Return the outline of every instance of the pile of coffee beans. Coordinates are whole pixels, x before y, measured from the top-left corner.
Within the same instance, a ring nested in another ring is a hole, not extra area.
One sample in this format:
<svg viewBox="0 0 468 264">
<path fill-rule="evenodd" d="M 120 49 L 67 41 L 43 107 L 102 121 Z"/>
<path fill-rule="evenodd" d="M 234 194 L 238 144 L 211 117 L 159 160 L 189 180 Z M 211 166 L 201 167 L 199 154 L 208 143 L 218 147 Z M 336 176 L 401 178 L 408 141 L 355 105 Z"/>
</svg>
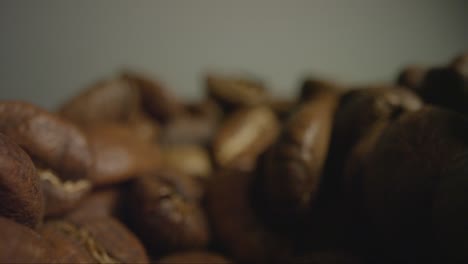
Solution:
<svg viewBox="0 0 468 264">
<path fill-rule="evenodd" d="M 445 65 L 430 68 L 418 65 L 407 66 L 395 79 L 395 83 L 349 86 L 315 78 L 305 79 L 295 99 L 274 98 L 262 81 L 242 77 L 211 74 L 205 78 L 205 98 L 197 102 L 186 102 L 176 97 L 163 84 L 134 72 L 126 71 L 113 78 L 96 82 L 52 112 L 26 102 L 0 101 L 0 263 L 315 263 L 319 264 L 384 263 L 468 263 L 468 53 Z"/>
</svg>

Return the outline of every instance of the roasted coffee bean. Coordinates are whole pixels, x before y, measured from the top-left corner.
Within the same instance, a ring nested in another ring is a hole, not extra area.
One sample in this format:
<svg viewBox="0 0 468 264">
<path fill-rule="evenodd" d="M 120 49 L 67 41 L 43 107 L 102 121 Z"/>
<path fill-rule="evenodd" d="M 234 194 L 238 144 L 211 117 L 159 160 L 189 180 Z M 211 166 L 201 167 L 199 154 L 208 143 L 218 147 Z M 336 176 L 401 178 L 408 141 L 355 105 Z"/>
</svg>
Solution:
<svg viewBox="0 0 468 264">
<path fill-rule="evenodd" d="M 288 219 L 293 219 L 292 215 L 297 214 L 301 215 L 308 212 L 317 195 L 324 162 L 327 155 L 334 113 L 338 99 L 336 93 L 326 91 L 301 105 L 285 123 L 282 133 L 267 155 L 262 164 L 263 168 L 261 173 L 262 180 L 261 184 L 265 194 L 266 207 L 281 218 Z"/>
<path fill-rule="evenodd" d="M 62 179 L 79 179 L 87 176 L 89 170 L 92 164 L 92 158 L 87 140 L 83 133 L 76 127 L 72 124 L 67 122 L 59 117 L 31 104 L 23 102 L 0 102 L 0 131 L 17 143 L 21 147 L 30 155 L 34 162 L 38 162 L 45 167 L 50 168 L 57 172 Z"/>
<path fill-rule="evenodd" d="M 162 167 L 174 169 L 203 181 L 206 181 L 212 172 L 212 166 L 210 157 L 206 149 L 200 146 L 194 145 L 169 145 L 165 146 L 161 146 Z"/>
<path fill-rule="evenodd" d="M 164 145 L 185 144 L 194 144 L 206 146 L 211 142 L 211 140 L 216 132 L 218 125 L 218 121 L 210 118 L 202 117 L 194 115 L 185 114 L 179 116 L 168 123 L 163 127 L 162 126 L 159 142 Z"/>
<path fill-rule="evenodd" d="M 208 96 L 218 102 L 225 110 L 230 111 L 240 107 L 251 106 L 255 106 L 261 104 L 266 103 L 268 99 L 268 94 L 264 85 L 257 81 L 246 79 L 237 78 L 233 77 L 233 78 L 217 75 L 208 75 L 205 80 L 206 88 Z"/>
<path fill-rule="evenodd" d="M 138 90 L 141 95 L 141 97 L 144 109 L 157 120 L 164 123 L 172 119 L 184 111 L 182 103 L 164 87 L 159 83 L 155 81 L 134 72 L 127 71 L 121 74 L 122 78 L 133 84 Z"/>
<path fill-rule="evenodd" d="M 33 228 L 37 226 L 42 220 L 44 213 L 44 200 L 38 177 L 33 163 L 28 155 L 17 145 L 7 137 L 0 133 L 0 216 L 7 217 L 17 222 Z"/>
<path fill-rule="evenodd" d="M 222 244 L 228 251 L 233 260 L 239 263 L 284 263 L 283 260 L 291 254 L 292 246 L 291 241 L 274 232 L 267 227 L 255 213 L 252 203 L 251 190 L 253 186 L 255 175 L 252 171 L 232 167 L 220 170 L 214 177 L 208 190 L 208 209 L 213 228 L 214 236 L 218 238 L 218 243 Z"/>
<path fill-rule="evenodd" d="M 122 196 L 121 191 L 119 187 L 106 187 L 108 188 L 99 189 L 94 191 L 83 199 L 83 201 L 77 206 L 78 207 L 65 217 L 71 219 L 77 219 L 98 218 L 112 216 L 122 216 L 120 211 L 122 206 L 121 204 Z"/>
<path fill-rule="evenodd" d="M 421 87 L 421 85 L 424 79 L 427 69 L 421 66 L 417 65 L 408 65 L 400 72 L 397 78 L 396 83 L 399 86 L 408 88 L 414 92 L 419 94 Z"/>
<path fill-rule="evenodd" d="M 468 72 L 462 69 L 468 64 L 464 63 L 462 58 L 459 62 L 455 61 L 452 67 L 441 67 L 430 69 L 426 75 L 421 86 L 421 97 L 428 103 L 432 104 L 456 111 L 466 115 L 468 115 Z"/>
<path fill-rule="evenodd" d="M 50 243 L 44 239 L 44 238 L 28 227 L 8 219 L 0 216 L 0 263 L 56 263 L 57 261 Z"/>
<path fill-rule="evenodd" d="M 377 129 L 390 123 L 398 119 L 400 115 L 406 112 L 416 111 L 422 107 L 422 102 L 414 93 L 406 89 L 391 86 L 383 87 L 370 87 L 348 91 L 341 97 L 339 105 L 335 115 L 329 154 L 327 158 L 325 172 L 327 176 L 324 178 L 322 189 L 324 195 L 329 196 L 333 199 L 340 195 L 344 188 L 343 173 L 348 159 L 355 160 L 362 160 L 362 157 L 350 157 L 354 147 L 362 139 L 366 140 L 364 136 L 372 130 L 376 129 L 381 131 L 384 129 Z M 370 148 L 372 144 L 367 143 L 363 143 L 366 148 Z M 359 155 L 362 153 L 360 149 L 354 152 Z M 373 135 L 373 137 L 378 137 L 378 135 Z"/>
<path fill-rule="evenodd" d="M 142 107 L 141 96 L 138 88 L 130 82 L 122 78 L 116 78 L 110 80 L 100 81 L 90 87 L 70 100 L 61 107 L 60 114 L 83 129 L 107 123 L 121 124 L 126 126 L 134 132 L 135 136 L 143 140 L 151 141 L 155 141 L 159 132 L 159 127 L 144 111 Z"/>
<path fill-rule="evenodd" d="M 302 84 L 299 96 L 299 101 L 308 101 L 320 98 L 324 93 L 339 93 L 344 89 L 338 85 L 332 82 L 314 78 L 310 78 L 305 80 Z"/>
<path fill-rule="evenodd" d="M 180 250 L 192 249 L 205 247 L 209 241 L 210 237 L 207 221 L 200 205 L 200 200 L 203 193 L 200 184 L 193 178 L 183 174 L 179 174 L 173 171 L 160 171 L 153 175 L 149 175 L 138 178 L 133 182 L 131 189 L 131 194 L 130 215 L 134 229 L 154 255 Z"/>
<path fill-rule="evenodd" d="M 270 109 L 274 112 L 279 120 L 285 120 L 294 110 L 298 105 L 298 104 L 299 103 L 294 100 L 290 99 L 287 99 L 273 98 L 269 100 L 268 105 Z"/>
<path fill-rule="evenodd" d="M 365 171 L 363 184 L 364 204 L 369 229 L 373 231 L 369 240 L 371 246 L 385 258 L 388 263 L 464 263 L 468 261 L 468 212 L 466 191 L 468 187 L 468 119 L 456 113 L 436 108 L 427 107 L 416 112 L 404 114 L 401 118 L 388 127 L 378 140 Z"/>
<path fill-rule="evenodd" d="M 55 236 L 68 241 L 68 243 L 74 244 L 81 248 L 76 251 L 86 251 L 92 258 L 92 262 L 99 263 L 148 263 L 149 261 L 144 248 L 138 239 L 124 226 L 118 221 L 110 217 L 102 217 L 104 218 L 63 220 L 51 221 L 45 224 L 44 231 L 50 238 L 50 234 L 56 232 Z"/>
<path fill-rule="evenodd" d="M 125 181 L 146 172 L 154 171 L 160 167 L 160 153 L 157 144 L 150 144 L 135 137 L 132 131 L 121 125 L 113 124 L 106 124 L 108 125 L 96 126 L 86 132 L 90 140 L 91 148 L 94 158 L 94 165 L 88 178 L 97 186 L 108 185 Z"/>
<path fill-rule="evenodd" d="M 254 164 L 258 155 L 274 142 L 279 132 L 279 124 L 273 112 L 268 108 L 264 106 L 255 107 L 242 109 L 234 113 L 224 121 L 213 140 L 213 153 L 215 161 L 218 166 L 225 167 L 239 159 L 249 160 Z"/>
<path fill-rule="evenodd" d="M 45 216 L 57 216 L 62 215 L 67 212 L 76 207 L 81 200 L 90 192 L 92 186 L 90 181 L 86 179 L 81 179 L 76 181 L 62 180 L 52 171 L 38 168 L 37 171 L 41 184 L 45 199 Z"/>
<path fill-rule="evenodd" d="M 166 256 L 160 259 L 157 263 L 160 264 L 179 264 L 183 263 L 188 264 L 198 264 L 202 263 L 209 264 L 227 264 L 232 263 L 224 257 L 215 253 L 208 252 L 202 251 L 185 251 L 187 252 L 182 252 L 171 254 L 173 255 Z"/>
</svg>

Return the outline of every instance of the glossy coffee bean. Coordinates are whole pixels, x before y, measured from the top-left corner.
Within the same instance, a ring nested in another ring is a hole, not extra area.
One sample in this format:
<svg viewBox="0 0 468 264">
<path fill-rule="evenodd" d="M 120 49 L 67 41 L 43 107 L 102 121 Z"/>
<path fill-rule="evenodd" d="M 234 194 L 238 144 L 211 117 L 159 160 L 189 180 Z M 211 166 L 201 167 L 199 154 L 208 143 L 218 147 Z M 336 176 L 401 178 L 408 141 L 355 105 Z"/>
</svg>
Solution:
<svg viewBox="0 0 468 264">
<path fill-rule="evenodd" d="M 363 200 L 367 218 L 368 228 L 374 232 L 370 239 L 371 245 L 389 261 L 420 263 L 424 262 L 447 263 L 462 263 L 468 261 L 467 248 L 468 213 L 466 192 L 468 185 L 468 119 L 453 112 L 436 108 L 427 107 L 416 112 L 404 114 L 400 119 L 387 128 L 378 141 L 364 174 L 363 188 L 364 200 Z"/>
<path fill-rule="evenodd" d="M 92 262 L 99 263 L 148 263 L 149 261 L 144 248 L 138 239 L 124 226 L 118 221 L 110 217 L 102 217 L 104 218 L 85 219 L 61 220 L 51 221 L 46 223 L 44 229 L 45 236 L 52 237 L 59 237 L 64 240 L 68 240 L 67 244 L 73 244 L 80 248 L 74 250 L 79 251 L 85 251 L 87 255 L 92 257 Z"/>
<path fill-rule="evenodd" d="M 133 131 L 121 125 L 113 124 L 106 124 L 108 125 L 96 126 L 88 130 L 87 134 L 90 140 L 91 149 L 94 159 L 94 163 L 89 178 L 96 186 L 108 185 L 125 181 L 144 173 L 152 171 L 160 167 L 160 154 L 157 144 L 150 144 L 135 137 Z"/>
<path fill-rule="evenodd" d="M 209 97 L 217 101 L 225 110 L 229 111 L 234 110 L 240 107 L 253 106 L 260 105 L 268 101 L 268 94 L 264 85 L 257 81 L 246 79 L 211 74 L 206 77 L 205 82 L 207 93 Z"/>
<path fill-rule="evenodd" d="M 231 115 L 222 123 L 213 140 L 213 156 L 218 166 L 223 167 L 235 162 L 239 159 L 249 160 L 254 164 L 258 155 L 271 145 L 275 140 L 279 132 L 279 123 L 273 112 L 268 108 L 264 106 L 245 108 L 237 111 Z"/>
<path fill-rule="evenodd" d="M 154 255 L 180 250 L 202 248 L 206 246 L 209 241 L 210 237 L 207 220 L 201 207 L 200 202 L 203 193 L 200 185 L 195 179 L 189 176 L 172 171 L 160 171 L 152 175 L 149 175 L 137 178 L 132 184 L 131 189 L 131 193 L 130 216 L 132 221 L 132 225 L 139 236 Z"/>
<path fill-rule="evenodd" d="M 213 178 L 208 190 L 208 209 L 213 229 L 214 235 L 219 243 L 226 249 L 233 260 L 239 263 L 283 263 L 284 259 L 291 254 L 292 244 L 290 240 L 271 230 L 261 220 L 254 209 L 251 192 L 256 175 L 252 171 L 231 167 L 219 171 Z"/>
<path fill-rule="evenodd" d="M 183 106 L 174 95 L 170 93 L 170 90 L 166 88 L 161 84 L 142 75 L 134 72 L 127 71 L 122 73 L 121 77 L 129 82 L 137 88 L 141 96 L 142 103 L 144 110 L 157 120 L 164 123 L 172 119 L 183 112 Z"/>
<path fill-rule="evenodd" d="M 92 158 L 87 140 L 83 133 L 74 125 L 47 111 L 31 104 L 23 102 L 0 102 L 0 131 L 17 143 L 21 147 L 30 155 L 34 162 L 40 163 L 43 167 L 50 168 L 57 172 L 62 179 L 79 179 L 87 176 L 89 170 L 92 164 Z"/>
<path fill-rule="evenodd" d="M 262 164 L 262 187 L 265 193 L 266 206 L 276 215 L 280 215 L 285 219 L 292 220 L 291 216 L 295 214 L 303 214 L 309 211 L 317 196 L 324 163 L 327 155 L 334 113 L 338 98 L 335 93 L 326 91 L 303 104 L 285 122 L 283 130 L 276 143 L 272 146 Z"/>
<path fill-rule="evenodd" d="M 162 258 L 156 263 L 161 264 L 178 264 L 182 263 L 191 264 L 197 264 L 201 263 L 210 264 L 227 264 L 232 263 L 224 257 L 215 253 L 208 252 L 202 251 L 188 251 L 184 252 L 180 252 L 169 255 Z"/>
<path fill-rule="evenodd" d="M 42 222 L 42 218 L 44 214 L 44 199 L 40 184 L 39 178 L 36 172 L 34 165 L 28 155 L 17 145 L 7 137 L 0 133 L 0 216 L 6 217 L 19 223 L 33 228 Z"/>
<path fill-rule="evenodd" d="M 37 233 L 28 227 L 1 216 L 0 217 L 0 263 L 52 263 L 57 262 L 57 258 L 55 256 L 50 243 Z"/>
</svg>

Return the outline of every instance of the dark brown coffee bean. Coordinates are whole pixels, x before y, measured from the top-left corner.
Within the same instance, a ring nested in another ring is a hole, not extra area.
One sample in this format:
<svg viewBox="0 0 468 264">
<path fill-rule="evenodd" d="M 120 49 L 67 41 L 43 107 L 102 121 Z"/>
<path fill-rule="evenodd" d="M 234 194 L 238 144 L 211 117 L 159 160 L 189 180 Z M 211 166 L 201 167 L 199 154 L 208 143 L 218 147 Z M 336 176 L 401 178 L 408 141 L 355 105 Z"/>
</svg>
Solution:
<svg viewBox="0 0 468 264">
<path fill-rule="evenodd" d="M 365 210 L 370 230 L 374 231 L 370 240 L 371 245 L 389 261 L 412 263 L 463 263 L 468 261 L 468 225 L 468 199 L 466 193 L 468 187 L 468 119 L 456 113 L 436 108 L 427 107 L 419 111 L 405 114 L 397 121 L 387 128 L 380 138 L 372 154 L 368 165 L 365 170 L 363 185 Z"/>
<path fill-rule="evenodd" d="M 157 263 L 160 264 L 179 264 L 183 263 L 188 264 L 198 264 L 202 263 L 209 264 L 228 264 L 233 262 L 228 260 L 224 257 L 215 253 L 208 252 L 202 251 L 185 251 L 187 252 L 182 252 L 171 254 L 173 255 L 166 256 L 160 259 Z"/>
<path fill-rule="evenodd" d="M 0 216 L 9 218 L 17 222 L 33 228 L 37 226 L 42 220 L 44 213 L 44 200 L 38 177 L 34 165 L 28 155 L 17 145 L 7 137 L 0 133 Z"/>
<path fill-rule="evenodd" d="M 287 239 L 269 229 L 257 216 L 252 205 L 251 189 L 253 185 L 255 174 L 250 171 L 246 171 L 231 167 L 231 168 L 221 170 L 214 178 L 208 190 L 208 207 L 214 234 L 222 245 L 226 248 L 235 261 L 239 263 L 283 263 L 284 258 L 290 254 L 291 248 L 291 242 Z"/>
<path fill-rule="evenodd" d="M 151 141 L 155 141 L 159 131 L 158 125 L 145 113 L 142 107 L 141 96 L 137 87 L 127 80 L 120 78 L 102 81 L 93 85 L 73 98 L 62 106 L 60 110 L 60 114 L 83 129 L 107 123 L 120 124 L 124 125 L 133 131 L 135 136 L 143 140 Z"/>
<path fill-rule="evenodd" d="M 133 72 L 128 71 L 121 74 L 122 78 L 128 81 L 136 87 L 141 95 L 141 98 L 144 109 L 157 120 L 164 123 L 172 119 L 184 111 L 183 106 L 174 95 L 171 94 L 168 89 L 164 87 L 159 83 L 144 76 Z"/>
<path fill-rule="evenodd" d="M 408 65 L 400 72 L 397 78 L 396 83 L 399 86 L 408 88 L 413 91 L 417 93 L 419 93 L 421 88 L 421 85 L 427 72 L 427 68 L 417 65 Z"/>
<path fill-rule="evenodd" d="M 59 220 L 46 223 L 45 229 L 53 229 L 45 232 L 51 233 L 54 232 L 59 232 L 63 239 L 65 239 L 74 244 L 79 246 L 91 256 L 94 262 L 99 263 L 148 263 L 149 261 L 144 248 L 138 239 L 126 228 L 118 221 L 110 217 L 102 217 L 104 218 L 87 219 Z"/>
<path fill-rule="evenodd" d="M 254 106 L 265 103 L 267 102 L 268 98 L 267 90 L 263 84 L 257 81 L 246 79 L 216 75 L 208 75 L 205 80 L 208 96 L 216 100 L 225 110 L 230 111 L 239 107 Z"/>
<path fill-rule="evenodd" d="M 170 168 L 191 176 L 203 181 L 207 180 L 209 176 L 211 176 L 212 171 L 212 167 L 211 160 L 209 154 L 206 149 L 200 146 L 196 145 L 167 145 L 161 147 L 162 166 L 166 168 Z"/>
<path fill-rule="evenodd" d="M 83 199 L 75 210 L 74 210 L 67 215 L 66 218 L 71 219 L 78 219 L 97 218 L 113 216 L 120 216 L 121 202 L 122 197 L 120 189 L 117 187 L 111 187 L 94 191 Z"/>
<path fill-rule="evenodd" d="M 279 130 L 279 124 L 273 112 L 268 108 L 263 105 L 258 107 L 246 108 L 239 110 L 231 115 L 224 121 L 213 140 L 213 153 L 215 161 L 218 166 L 225 167 L 241 158 L 250 161 L 254 164 L 258 155 L 271 145 L 277 137 Z"/>
<path fill-rule="evenodd" d="M 92 159 L 87 140 L 83 134 L 78 128 L 55 115 L 48 112 L 40 108 L 25 102 L 0 102 L 0 131 L 13 140 L 28 153 L 35 162 L 39 162 L 43 167 L 50 168 L 57 172 L 62 179 L 79 179 L 87 176 L 89 170 L 92 164 Z"/>
<path fill-rule="evenodd" d="M 444 67 L 434 68 L 428 71 L 421 87 L 421 97 L 428 103 L 432 104 L 456 111 L 466 115 L 468 115 L 468 73 L 462 71 L 463 63 L 459 61 L 460 66 Z"/>
<path fill-rule="evenodd" d="M 86 179 L 82 179 L 74 181 L 60 179 L 55 173 L 49 170 L 39 169 L 37 171 L 41 184 L 45 199 L 45 216 L 57 216 L 62 215 L 67 212 L 76 207 L 81 200 L 90 192 L 92 186 L 90 181 Z"/>
<path fill-rule="evenodd" d="M 282 133 L 267 155 L 262 165 L 262 187 L 265 193 L 265 202 L 269 210 L 288 219 L 292 219 L 291 214 L 302 214 L 309 211 L 311 205 L 316 199 L 324 162 L 327 155 L 334 113 L 339 98 L 335 93 L 326 91 L 321 95 L 317 95 L 299 107 L 285 123 Z"/>
<path fill-rule="evenodd" d="M 308 101 L 317 99 L 325 93 L 335 93 L 337 94 L 344 89 L 338 85 L 332 82 L 314 78 L 310 78 L 305 80 L 302 84 L 299 96 L 299 101 Z"/>
<path fill-rule="evenodd" d="M 0 263 L 53 263 L 57 262 L 57 258 L 55 258 L 54 252 L 50 244 L 41 236 L 28 227 L 15 222 L 1 216 L 0 217 Z"/>
<path fill-rule="evenodd" d="M 161 171 L 155 174 L 137 178 L 132 185 L 131 191 L 132 199 L 130 207 L 133 226 L 137 233 L 142 239 L 147 247 L 156 255 L 172 251 L 199 248 L 205 247 L 210 238 L 208 227 L 205 216 L 201 208 L 200 203 L 202 192 L 198 183 L 192 177 L 169 171 Z"/>
<path fill-rule="evenodd" d="M 372 130 L 381 127 L 398 119 L 401 114 L 418 110 L 422 107 L 422 102 L 414 93 L 408 90 L 392 86 L 385 86 L 381 87 L 371 87 L 353 90 L 347 92 L 341 97 L 339 105 L 335 115 L 332 133 L 329 155 L 326 162 L 325 174 L 328 176 L 324 178 L 322 192 L 333 199 L 340 195 L 339 192 L 343 191 L 344 185 L 343 179 L 344 177 L 343 173 L 348 159 L 362 160 L 362 157 L 350 157 L 353 147 L 362 139 Z M 373 144 L 363 143 L 366 148 L 371 148 Z M 355 150 L 356 154 L 360 155 L 361 150 Z"/>
<path fill-rule="evenodd" d="M 97 186 L 112 184 L 122 182 L 147 172 L 153 171 L 160 167 L 160 153 L 157 144 L 150 144 L 135 137 L 132 131 L 121 125 L 115 124 L 106 124 L 108 125 L 97 126 L 93 127 L 87 131 L 88 136 L 90 140 L 91 147 L 94 158 L 94 165 L 88 178 Z"/>
</svg>

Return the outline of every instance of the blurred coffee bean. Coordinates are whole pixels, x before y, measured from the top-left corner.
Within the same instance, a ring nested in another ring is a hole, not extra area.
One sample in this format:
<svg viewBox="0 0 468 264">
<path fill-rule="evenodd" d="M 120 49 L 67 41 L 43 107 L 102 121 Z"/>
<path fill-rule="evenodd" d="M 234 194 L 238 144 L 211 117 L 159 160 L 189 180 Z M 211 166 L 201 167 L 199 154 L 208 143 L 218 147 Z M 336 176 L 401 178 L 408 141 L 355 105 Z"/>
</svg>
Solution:
<svg viewBox="0 0 468 264">
<path fill-rule="evenodd" d="M 0 216 L 0 263 L 52 263 L 57 262 L 53 249 L 48 241 L 47 241 L 40 235 L 28 227 L 8 219 Z"/>
<path fill-rule="evenodd" d="M 468 73 L 465 68 L 467 67 L 466 59 L 462 55 L 460 58 L 454 61 L 451 67 L 439 67 L 430 69 L 424 79 L 421 88 L 421 96 L 427 103 L 432 104 L 456 111 L 463 114 L 468 115 Z"/>
<path fill-rule="evenodd" d="M 373 234 L 369 239 L 370 247 L 389 263 L 464 263 L 468 261 L 468 202 L 466 194 L 468 187 L 468 119 L 456 113 L 436 108 L 427 107 L 415 112 L 405 114 L 385 130 L 378 142 L 365 169 L 363 185 L 365 210 L 369 229 Z"/>
<path fill-rule="evenodd" d="M 94 191 L 90 194 L 85 197 L 82 202 L 78 205 L 76 209 L 71 212 L 65 218 L 71 219 L 75 219 L 98 218 L 112 216 L 120 216 L 120 214 L 122 195 L 119 187 L 106 187 L 108 188 L 99 189 Z"/>
<path fill-rule="evenodd" d="M 214 137 L 212 145 L 214 159 L 218 166 L 225 167 L 239 159 L 249 160 L 254 165 L 257 157 L 261 153 L 273 143 L 277 137 L 279 130 L 279 124 L 273 112 L 268 108 L 264 106 L 253 107 L 241 109 L 232 114 L 224 121 Z"/>
<path fill-rule="evenodd" d="M 160 167 L 160 153 L 157 144 L 150 144 L 135 137 L 132 131 L 124 126 L 107 124 L 108 125 L 96 126 L 88 130 L 87 133 L 90 140 L 91 147 L 94 158 L 94 165 L 88 178 L 97 186 L 106 185 L 122 182 L 147 172 L 154 171 Z"/>
<path fill-rule="evenodd" d="M 419 94 L 421 87 L 421 85 L 428 70 L 424 67 L 419 65 L 408 65 L 400 72 L 395 83 L 399 86 L 408 88 L 414 92 Z"/>
<path fill-rule="evenodd" d="M 299 98 L 301 102 L 319 99 L 324 93 L 338 94 L 344 89 L 338 85 L 330 81 L 327 81 L 315 78 L 310 78 L 303 81 L 300 91 Z"/>
<path fill-rule="evenodd" d="M 269 100 L 268 105 L 270 109 L 274 112 L 278 119 L 282 121 L 286 119 L 294 110 L 298 105 L 299 104 L 295 100 L 289 99 L 273 98 Z"/>
<path fill-rule="evenodd" d="M 7 137 L 0 133 L 0 216 L 6 217 L 19 223 L 33 228 L 42 222 L 44 211 L 44 199 L 39 180 L 33 163 L 28 155 L 17 145 Z"/>
<path fill-rule="evenodd" d="M 174 169 L 203 181 L 206 181 L 212 172 L 212 167 L 211 160 L 209 154 L 206 149 L 200 146 L 196 145 L 162 145 L 161 149 L 162 167 Z"/>
<path fill-rule="evenodd" d="M 64 237 L 62 238 L 68 240 L 82 248 L 93 258 L 92 262 L 99 263 L 148 263 L 149 261 L 144 248 L 140 241 L 128 229 L 115 219 L 110 217 L 101 217 L 103 218 L 63 220 L 50 221 L 45 224 L 45 229 L 55 229 L 55 232 L 60 232 Z M 48 233 L 54 232 L 49 230 Z"/>
<path fill-rule="evenodd" d="M 468 77 L 468 52 L 466 52 L 455 57 L 452 61 L 450 65 L 450 67 L 454 69 L 458 72 L 466 77 L 467 75 Z"/>
<path fill-rule="evenodd" d="M 124 125 L 133 130 L 136 136 L 144 140 L 155 141 L 158 134 L 159 128 L 156 122 L 151 119 L 143 110 L 141 94 L 137 87 L 129 81 L 122 78 L 117 78 L 113 79 L 100 81 L 94 84 L 83 92 L 77 95 L 63 105 L 59 111 L 64 118 L 74 123 L 83 129 L 86 129 L 90 127 L 107 123 L 118 124 Z"/>
<path fill-rule="evenodd" d="M 162 144 L 172 145 L 177 144 L 196 144 L 205 146 L 209 144 L 213 136 L 216 132 L 218 122 L 210 118 L 201 117 L 188 114 L 184 114 L 172 120 L 163 127 L 162 127 L 160 136 L 159 141 Z"/>
<path fill-rule="evenodd" d="M 418 110 L 422 107 L 422 102 L 414 93 L 408 90 L 392 86 L 382 86 L 380 87 L 370 87 L 351 90 L 342 95 L 338 108 L 335 115 L 329 154 L 327 158 L 325 172 L 327 176 L 324 178 L 322 191 L 333 199 L 337 197 L 343 189 L 343 171 L 349 158 L 353 148 L 367 134 L 373 129 L 383 126 L 398 119 L 401 114 Z M 367 143 L 363 143 L 366 148 L 370 148 L 372 144 Z M 362 158 L 357 157 L 352 159 L 362 160 Z M 358 150 L 356 154 L 362 153 Z M 375 138 L 379 135 L 373 135 Z"/>
<path fill-rule="evenodd" d="M 180 252 L 169 255 L 162 258 L 156 263 L 161 264 L 182 264 L 180 263 L 189 264 L 198 264 L 202 263 L 209 264 L 227 264 L 232 263 L 224 257 L 215 253 L 204 251 L 186 251 L 184 252 Z"/>
<path fill-rule="evenodd" d="M 238 263 L 281 263 L 291 253 L 291 241 L 274 232 L 267 227 L 257 216 L 252 205 L 252 197 L 251 192 L 256 175 L 251 171 L 247 171 L 233 166 L 229 168 L 222 169 L 214 176 L 208 191 L 208 209 L 213 229 L 214 235 L 219 243 L 228 250 L 230 256 Z"/>
<path fill-rule="evenodd" d="M 262 187 L 265 193 L 266 207 L 278 216 L 278 220 L 294 221 L 293 215 L 307 213 L 317 196 L 324 163 L 328 152 L 328 148 L 335 109 L 339 98 L 335 92 L 323 91 L 301 105 L 285 122 L 283 130 L 277 141 L 268 152 L 262 164 Z"/>
<path fill-rule="evenodd" d="M 201 248 L 205 247 L 209 241 L 210 237 L 208 224 L 200 204 L 200 200 L 203 193 L 200 185 L 195 179 L 189 176 L 172 171 L 162 171 L 135 179 L 131 186 L 130 209 L 130 214 L 132 225 L 136 232 L 154 256 L 155 255 L 181 250 Z"/>
<path fill-rule="evenodd" d="M 23 102 L 0 102 L 0 131 L 17 143 L 21 147 L 30 155 L 34 162 L 40 163 L 43 167 L 50 168 L 57 172 L 62 179 L 79 179 L 87 176 L 93 160 L 89 148 L 88 141 L 82 132 L 72 124 L 49 112 L 31 104 Z"/>
<path fill-rule="evenodd" d="M 76 207 L 81 200 L 90 192 L 92 186 L 90 181 L 86 179 L 82 179 L 74 181 L 68 180 L 61 180 L 55 173 L 50 170 L 45 170 L 38 167 L 37 171 L 41 184 L 43 194 L 45 198 L 45 216 L 57 216 L 62 215 L 67 212 Z"/>
<path fill-rule="evenodd" d="M 148 113 L 154 118 L 159 121 L 165 123 L 183 112 L 183 106 L 174 95 L 170 93 L 169 89 L 165 88 L 161 84 L 142 75 L 134 72 L 126 71 L 120 76 L 124 79 L 128 81 L 136 87 L 140 93 L 143 106 L 147 113 Z"/>
<path fill-rule="evenodd" d="M 228 112 L 240 107 L 253 106 L 259 105 L 267 102 L 268 98 L 267 90 L 263 84 L 257 81 L 246 79 L 211 74 L 206 76 L 205 83 L 208 96 L 214 99 Z"/>
</svg>

